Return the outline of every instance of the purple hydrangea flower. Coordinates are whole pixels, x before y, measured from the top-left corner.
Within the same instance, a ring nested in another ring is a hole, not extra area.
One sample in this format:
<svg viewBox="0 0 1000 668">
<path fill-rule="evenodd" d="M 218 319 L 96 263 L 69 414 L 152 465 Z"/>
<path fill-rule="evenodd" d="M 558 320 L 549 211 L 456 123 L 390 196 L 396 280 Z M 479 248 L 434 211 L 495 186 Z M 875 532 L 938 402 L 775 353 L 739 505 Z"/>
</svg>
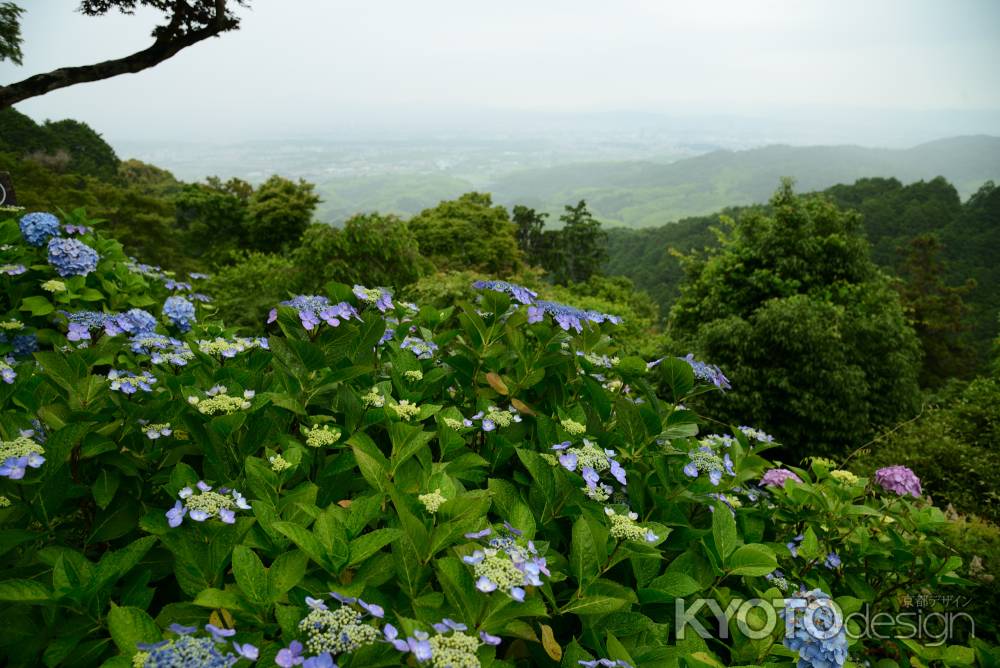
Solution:
<svg viewBox="0 0 1000 668">
<path fill-rule="evenodd" d="M 592 310 L 584 310 L 560 303 L 540 300 L 528 307 L 528 323 L 534 323 L 541 322 L 547 313 L 565 332 L 573 328 L 576 332 L 581 333 L 585 324 L 590 323 L 599 324 L 605 322 L 610 322 L 616 325 L 622 322 L 621 317 L 602 313 Z"/>
<path fill-rule="evenodd" d="M 718 366 L 708 364 L 694 359 L 693 353 L 689 353 L 686 357 L 679 358 L 688 363 L 691 367 L 696 378 L 711 383 L 722 390 L 731 389 L 731 385 L 729 381 Z"/>
<path fill-rule="evenodd" d="M 786 480 L 791 480 L 798 483 L 802 483 L 801 479 L 795 472 L 782 468 L 775 468 L 767 471 L 762 477 L 758 486 L 783 487 Z"/>
<path fill-rule="evenodd" d="M 275 659 L 276 664 L 284 668 L 290 668 L 303 663 L 304 659 L 302 655 L 303 651 L 303 646 L 301 642 L 293 640 L 288 647 L 279 650 Z"/>
<path fill-rule="evenodd" d="M 526 305 L 530 305 L 534 304 L 537 297 L 537 293 L 525 287 L 504 281 L 498 281 L 494 280 L 484 281 L 480 280 L 473 283 L 471 287 L 481 290 L 490 290 L 507 294 L 522 304 Z"/>
<path fill-rule="evenodd" d="M 904 466 L 897 465 L 878 469 L 875 474 L 875 482 L 885 490 L 893 492 L 900 496 L 910 495 L 916 498 L 920 497 L 922 493 L 921 481 L 912 470 Z"/>
</svg>

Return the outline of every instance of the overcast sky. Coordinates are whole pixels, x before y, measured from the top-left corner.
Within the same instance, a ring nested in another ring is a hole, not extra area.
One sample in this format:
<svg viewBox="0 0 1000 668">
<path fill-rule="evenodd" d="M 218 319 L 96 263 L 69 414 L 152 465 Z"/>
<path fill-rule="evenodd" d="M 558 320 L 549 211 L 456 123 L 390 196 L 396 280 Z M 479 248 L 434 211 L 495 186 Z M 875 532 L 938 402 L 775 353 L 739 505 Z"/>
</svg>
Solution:
<svg viewBox="0 0 1000 668">
<path fill-rule="evenodd" d="M 1000 3 L 995 0 L 786 0 L 782 1 L 576 0 L 253 0 L 240 30 L 195 46 L 149 71 L 67 88 L 17 106 L 36 119 L 73 117 L 87 122 L 112 139 L 281 137 L 389 124 L 405 125 L 417 119 L 472 119 L 498 112 L 585 112 L 636 111 L 677 114 L 777 115 L 813 119 L 819 124 L 842 113 L 895 112 L 989 119 L 981 131 L 994 131 L 1000 103 Z M 37 72 L 121 56 L 148 45 L 155 14 L 90 18 L 79 15 L 73 0 L 19 0 L 24 8 L 24 67 L 0 62 L 0 82 L 12 81 Z"/>
</svg>

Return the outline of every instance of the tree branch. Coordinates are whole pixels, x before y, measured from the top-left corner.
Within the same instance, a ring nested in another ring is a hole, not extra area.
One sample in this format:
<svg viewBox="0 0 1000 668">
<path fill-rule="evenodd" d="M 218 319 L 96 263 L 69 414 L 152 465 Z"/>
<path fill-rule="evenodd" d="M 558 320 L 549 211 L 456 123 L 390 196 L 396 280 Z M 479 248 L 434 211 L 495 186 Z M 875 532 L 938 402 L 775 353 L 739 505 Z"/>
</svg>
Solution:
<svg viewBox="0 0 1000 668">
<path fill-rule="evenodd" d="M 128 73 L 136 73 L 154 66 L 172 57 L 182 50 L 204 40 L 236 27 L 237 23 L 226 16 L 226 0 L 215 0 L 215 16 L 203 27 L 192 30 L 183 30 L 185 14 L 187 7 L 184 2 L 177 3 L 170 21 L 150 47 L 122 58 L 82 66 L 61 68 L 29 77 L 19 82 L 0 87 L 0 109 L 7 108 L 26 99 L 42 95 L 55 90 L 77 84 L 97 81 Z"/>
</svg>

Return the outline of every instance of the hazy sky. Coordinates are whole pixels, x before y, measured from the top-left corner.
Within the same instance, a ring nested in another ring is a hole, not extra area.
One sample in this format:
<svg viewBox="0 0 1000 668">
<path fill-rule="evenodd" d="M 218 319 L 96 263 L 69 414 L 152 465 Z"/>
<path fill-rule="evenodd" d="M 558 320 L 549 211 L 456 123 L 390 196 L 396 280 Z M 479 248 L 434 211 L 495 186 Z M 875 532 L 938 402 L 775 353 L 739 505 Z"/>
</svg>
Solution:
<svg viewBox="0 0 1000 668">
<path fill-rule="evenodd" d="M 997 119 L 1000 102 L 1000 5 L 997 0 L 786 0 L 782 1 L 568 0 L 253 0 L 240 30 L 195 46 L 149 71 L 58 91 L 17 106 L 36 119 L 69 117 L 85 120 L 111 139 L 279 137 L 427 121 L 471 123 L 499 112 L 574 112 L 638 111 L 694 115 L 777 115 L 824 122 L 843 113 L 913 112 Z M 24 67 L 0 62 L 0 83 L 50 69 L 120 56 L 149 45 L 154 14 L 89 18 L 76 14 L 73 0 L 19 0 L 24 8 Z"/>
</svg>

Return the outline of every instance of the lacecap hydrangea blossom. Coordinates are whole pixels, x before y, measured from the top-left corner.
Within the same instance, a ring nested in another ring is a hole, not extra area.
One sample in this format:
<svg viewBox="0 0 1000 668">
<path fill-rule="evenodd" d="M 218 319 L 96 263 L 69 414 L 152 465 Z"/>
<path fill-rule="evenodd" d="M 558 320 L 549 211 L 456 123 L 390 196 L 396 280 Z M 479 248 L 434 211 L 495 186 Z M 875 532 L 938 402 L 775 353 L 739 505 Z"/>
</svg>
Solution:
<svg viewBox="0 0 1000 668">
<path fill-rule="evenodd" d="M 432 668 L 478 668 L 482 664 L 476 654 L 481 645 L 497 646 L 503 639 L 480 630 L 478 637 L 468 634 L 468 626 L 445 617 L 442 621 L 434 624 L 435 636 L 420 630 L 414 631 L 412 636 L 402 639 L 397 629 L 389 623 L 383 627 L 383 638 L 397 650 L 405 654 L 412 654 L 413 659 L 420 665 L 428 665 Z"/>
<path fill-rule="evenodd" d="M 585 310 L 555 302 L 538 300 L 532 305 L 528 307 L 528 323 L 535 323 L 542 322 L 547 314 L 565 331 L 572 329 L 581 334 L 586 323 L 600 324 L 604 322 L 609 322 L 616 325 L 623 321 L 620 317 L 591 310 Z"/>
<path fill-rule="evenodd" d="M 353 293 L 361 302 L 376 307 L 382 314 L 393 308 L 392 295 L 389 291 L 382 288 L 369 288 L 359 285 L 353 285 Z"/>
<path fill-rule="evenodd" d="M 480 531 L 467 533 L 465 537 L 472 540 L 485 541 L 485 545 L 472 553 L 463 557 L 463 561 L 473 567 L 476 589 L 484 593 L 490 593 L 498 590 L 507 592 L 516 602 L 523 602 L 526 594 L 525 586 L 542 586 L 541 575 L 550 575 L 545 558 L 540 556 L 533 541 L 523 539 L 523 532 L 504 522 L 503 529 L 495 529 L 488 527 Z"/>
<path fill-rule="evenodd" d="M 6 357 L 8 358 L 0 358 L 0 380 L 7 384 L 13 384 L 17 376 L 17 374 L 12 366 L 14 362 L 13 358 Z"/>
<path fill-rule="evenodd" d="M 173 623 L 168 629 L 179 637 L 154 643 L 140 643 L 136 646 L 139 651 L 133 658 L 132 665 L 141 668 L 228 668 L 234 665 L 241 659 L 256 661 L 259 655 L 259 649 L 251 644 L 231 641 L 234 653 L 230 651 L 229 643 L 231 638 L 236 635 L 236 629 L 224 629 L 209 623 L 204 627 L 209 636 L 195 636 L 198 627 Z"/>
<path fill-rule="evenodd" d="M 638 514 L 631 511 L 621 514 L 611 507 L 605 507 L 604 511 L 611 523 L 610 533 L 612 537 L 623 541 L 654 543 L 660 540 L 659 536 L 651 529 L 642 526 L 637 523 Z"/>
<path fill-rule="evenodd" d="M 148 372 L 143 372 L 139 374 L 124 370 L 113 369 L 108 372 L 107 377 L 111 390 L 121 392 L 127 395 L 135 394 L 139 390 L 146 392 L 152 392 L 152 386 L 158 380 Z"/>
<path fill-rule="evenodd" d="M 874 482 L 887 491 L 893 492 L 900 496 L 910 495 L 918 499 L 922 493 L 921 481 L 912 470 L 904 466 L 897 465 L 878 469 L 875 474 Z"/>
<path fill-rule="evenodd" d="M 0 441 L 0 476 L 15 480 L 23 479 L 28 468 L 38 469 L 46 461 L 44 455 L 45 449 L 32 438 L 34 431 L 22 431 L 18 437 L 12 441 Z"/>
<path fill-rule="evenodd" d="M 730 455 L 726 452 L 721 458 L 714 449 L 703 440 L 698 448 L 689 451 L 689 461 L 683 468 L 684 475 L 697 479 L 701 473 L 707 473 L 712 485 L 718 486 L 722 479 L 723 471 L 731 476 L 736 475 Z"/>
<path fill-rule="evenodd" d="M 341 302 L 335 305 L 330 303 L 329 299 L 323 296 L 307 295 L 299 295 L 289 300 L 283 301 L 279 305 L 291 307 L 297 311 L 301 323 L 304 328 L 311 331 L 324 322 L 333 327 L 339 326 L 341 322 L 352 318 L 360 321 L 360 316 L 355 308 L 346 302 Z M 278 316 L 278 309 L 274 308 L 270 312 L 267 320 L 268 324 L 275 322 Z"/>
<path fill-rule="evenodd" d="M 471 287 L 481 290 L 489 290 L 506 294 L 512 297 L 517 301 L 524 305 L 530 305 L 534 304 L 537 297 L 537 293 L 525 287 L 504 281 L 496 280 L 481 280 L 473 283 Z"/>
<path fill-rule="evenodd" d="M 623 492 L 627 484 L 627 477 L 625 469 L 615 458 L 616 454 L 614 450 L 600 448 L 585 438 L 582 447 L 573 447 L 569 441 L 553 445 L 552 449 L 558 453 L 557 458 L 558 463 L 570 472 L 579 472 L 585 482 L 584 493 L 593 500 L 603 502 L 609 499 L 614 490 L 612 486 L 601 481 L 601 474 L 607 472 L 620 484 Z"/>
<path fill-rule="evenodd" d="M 178 296 L 170 296 L 165 301 L 162 308 L 163 315 L 175 326 L 182 332 L 188 332 L 191 328 L 192 324 L 196 322 L 196 313 L 194 304 L 182 297 Z"/>
<path fill-rule="evenodd" d="M 48 262 L 61 277 L 85 276 L 94 271 L 97 267 L 99 256 L 95 250 L 86 244 L 76 239 L 53 237 L 48 241 Z"/>
<path fill-rule="evenodd" d="M 178 493 L 179 499 L 172 508 L 165 513 L 170 527 L 175 528 L 181 525 L 186 516 L 196 522 L 203 522 L 211 518 L 216 517 L 223 522 L 229 524 L 235 523 L 235 513 L 237 509 L 249 510 L 250 506 L 244 497 L 238 491 L 220 487 L 216 492 L 210 485 L 200 480 L 196 485 L 197 493 L 190 487 L 184 487 Z"/>
<path fill-rule="evenodd" d="M 28 244 L 35 247 L 42 247 L 50 238 L 60 236 L 60 224 L 58 218 L 51 213 L 43 212 L 32 212 L 20 217 L 19 226 L 22 235 Z"/>
<path fill-rule="evenodd" d="M 385 616 L 381 606 L 357 598 L 344 596 L 335 592 L 329 593 L 340 605 L 332 609 L 323 598 L 305 597 L 311 611 L 298 623 L 298 629 L 304 638 L 304 643 L 292 644 L 278 653 L 277 662 L 278 666 L 307 665 L 330 665 L 327 661 L 338 655 L 353 652 L 362 647 L 381 641 L 382 633 L 372 622 Z M 304 651 L 313 656 L 304 656 Z"/>
<path fill-rule="evenodd" d="M 696 378 L 711 383 L 721 390 L 731 389 L 731 385 L 729 381 L 718 366 L 705 363 L 694 359 L 693 353 L 689 353 L 686 357 L 679 358 L 688 363 L 691 367 Z"/>
</svg>

